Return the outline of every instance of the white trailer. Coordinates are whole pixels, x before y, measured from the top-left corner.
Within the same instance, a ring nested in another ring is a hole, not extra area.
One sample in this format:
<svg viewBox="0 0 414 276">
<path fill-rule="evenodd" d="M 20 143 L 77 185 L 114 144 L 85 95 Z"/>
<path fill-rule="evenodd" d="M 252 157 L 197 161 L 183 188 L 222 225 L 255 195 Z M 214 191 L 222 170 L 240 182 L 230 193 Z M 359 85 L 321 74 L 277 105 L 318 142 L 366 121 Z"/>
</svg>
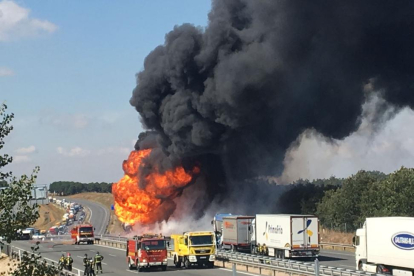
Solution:
<svg viewBox="0 0 414 276">
<path fill-rule="evenodd" d="M 403 276 L 412 276 L 414 271 L 414 218 L 410 217 L 379 217 L 377 218 L 367 218 L 362 228 L 357 230 L 354 239 L 356 262 L 357 269 L 365 271 L 383 274 L 389 274 Z"/>
<path fill-rule="evenodd" d="M 254 233 L 253 233 L 256 246 L 265 244 L 268 249 L 269 256 L 274 256 L 282 259 L 286 258 L 309 257 L 317 257 L 319 253 L 319 227 L 318 218 L 313 215 L 297 215 L 275 214 L 257 214 L 254 223 Z"/>
<path fill-rule="evenodd" d="M 252 225 L 252 221 L 256 218 L 253 216 L 229 216 L 227 217 L 223 217 L 222 228 L 222 244 L 224 249 L 228 249 L 230 248 L 234 251 L 246 251 L 250 252 L 251 248 L 251 237 L 250 230 Z"/>
</svg>

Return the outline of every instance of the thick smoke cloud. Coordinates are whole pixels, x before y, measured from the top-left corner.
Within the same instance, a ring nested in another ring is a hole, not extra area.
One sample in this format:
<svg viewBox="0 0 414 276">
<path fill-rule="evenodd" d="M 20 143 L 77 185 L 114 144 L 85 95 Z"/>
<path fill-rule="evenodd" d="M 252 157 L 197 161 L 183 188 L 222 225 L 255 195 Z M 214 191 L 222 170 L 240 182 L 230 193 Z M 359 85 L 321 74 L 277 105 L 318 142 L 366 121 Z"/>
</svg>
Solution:
<svg viewBox="0 0 414 276">
<path fill-rule="evenodd" d="M 312 129 L 328 138 L 342 139 L 357 130 L 361 122 L 362 106 L 371 93 L 378 93 L 393 108 L 413 107 L 414 101 L 414 1 L 351 0 L 347 1 L 267 0 L 213 0 L 207 29 L 198 28 L 188 24 L 177 26 L 165 36 L 165 43 L 152 51 L 145 60 L 144 70 L 137 75 L 137 84 L 130 102 L 141 115 L 144 126 L 157 134 L 157 143 L 166 158 L 183 162 L 201 162 L 201 168 L 207 170 L 206 175 L 214 174 L 209 193 L 213 196 L 216 191 L 225 192 L 229 184 L 250 185 L 244 180 L 266 175 L 280 175 L 283 170 L 283 161 L 286 151 L 305 129 Z M 363 88 L 371 85 L 370 92 Z"/>
</svg>

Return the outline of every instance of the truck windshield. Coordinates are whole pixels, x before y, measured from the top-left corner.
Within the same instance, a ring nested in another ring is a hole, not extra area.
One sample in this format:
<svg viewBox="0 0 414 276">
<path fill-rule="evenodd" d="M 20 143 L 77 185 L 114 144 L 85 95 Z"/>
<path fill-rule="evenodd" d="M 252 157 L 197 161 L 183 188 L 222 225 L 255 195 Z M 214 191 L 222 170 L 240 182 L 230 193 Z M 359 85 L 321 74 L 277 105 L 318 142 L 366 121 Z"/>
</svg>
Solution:
<svg viewBox="0 0 414 276">
<path fill-rule="evenodd" d="M 207 235 L 205 236 L 190 236 L 191 245 L 209 245 L 213 244 L 212 237 L 211 235 Z"/>
<path fill-rule="evenodd" d="M 80 236 L 83 237 L 92 237 L 93 235 L 93 228 L 91 227 L 80 227 L 79 232 Z"/>
<path fill-rule="evenodd" d="M 152 240 L 150 241 L 146 241 L 142 242 L 142 249 L 149 250 L 161 250 L 166 248 L 164 240 Z"/>
</svg>

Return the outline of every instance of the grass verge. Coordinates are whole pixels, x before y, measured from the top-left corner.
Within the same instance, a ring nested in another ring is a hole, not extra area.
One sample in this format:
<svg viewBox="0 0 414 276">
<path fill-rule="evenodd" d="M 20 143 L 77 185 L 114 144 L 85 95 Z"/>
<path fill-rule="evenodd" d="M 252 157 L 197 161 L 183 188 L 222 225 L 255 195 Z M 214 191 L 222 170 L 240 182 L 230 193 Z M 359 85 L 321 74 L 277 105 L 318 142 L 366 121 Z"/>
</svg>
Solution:
<svg viewBox="0 0 414 276">
<path fill-rule="evenodd" d="M 39 212 L 40 217 L 39 218 L 33 226 L 35 228 L 43 230 L 47 230 L 54 225 L 62 220 L 62 218 L 65 212 L 64 209 L 57 206 L 53 204 L 50 204 L 46 205 L 40 205 Z"/>
</svg>

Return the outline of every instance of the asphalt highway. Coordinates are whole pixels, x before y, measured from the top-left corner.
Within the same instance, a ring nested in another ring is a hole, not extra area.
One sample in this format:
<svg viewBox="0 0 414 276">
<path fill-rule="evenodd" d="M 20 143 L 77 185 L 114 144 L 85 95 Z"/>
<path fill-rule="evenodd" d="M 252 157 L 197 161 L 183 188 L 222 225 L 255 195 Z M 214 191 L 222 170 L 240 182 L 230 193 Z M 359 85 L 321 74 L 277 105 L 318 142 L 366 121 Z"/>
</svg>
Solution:
<svg viewBox="0 0 414 276">
<path fill-rule="evenodd" d="M 98 245 L 84 245 L 62 244 L 50 242 L 40 243 L 40 249 L 39 251 L 43 257 L 57 262 L 61 255 L 70 252 L 74 260 L 73 267 L 83 271 L 83 265 L 82 260 L 85 254 L 88 254 L 88 257 L 93 257 L 98 250 L 103 257 L 104 255 L 103 266 L 104 274 L 113 275 L 128 275 L 132 273 L 138 274 L 138 270 L 129 270 L 127 266 L 125 255 L 126 253 L 124 249 L 119 249 Z M 320 259 L 321 265 L 338 267 L 342 267 L 348 269 L 355 269 L 355 259 L 353 253 L 338 251 L 330 251 L 326 250 L 321 253 Z M 227 276 L 231 275 L 231 271 L 226 269 L 219 268 L 209 269 L 205 268 L 201 269 L 196 268 L 192 269 L 175 268 L 170 260 L 169 265 L 166 272 L 159 270 L 152 270 L 150 275 L 165 275 L 166 273 L 179 275 L 198 275 L 202 276 L 206 275 L 218 275 Z M 30 250 L 30 247 L 33 246 L 33 241 L 14 241 L 12 245 L 24 250 Z M 240 276 L 244 274 L 239 271 Z M 146 271 L 142 273 L 147 273 Z M 254 275 L 249 273 L 247 274 Z"/>
<path fill-rule="evenodd" d="M 110 215 L 109 211 L 106 207 L 99 203 L 91 202 L 86 200 L 78 199 L 71 199 L 71 201 L 79 203 L 84 207 L 88 208 L 90 211 L 91 216 L 90 217 L 89 221 L 95 228 L 95 235 L 98 235 L 105 234 L 106 229 L 109 223 Z"/>
</svg>

